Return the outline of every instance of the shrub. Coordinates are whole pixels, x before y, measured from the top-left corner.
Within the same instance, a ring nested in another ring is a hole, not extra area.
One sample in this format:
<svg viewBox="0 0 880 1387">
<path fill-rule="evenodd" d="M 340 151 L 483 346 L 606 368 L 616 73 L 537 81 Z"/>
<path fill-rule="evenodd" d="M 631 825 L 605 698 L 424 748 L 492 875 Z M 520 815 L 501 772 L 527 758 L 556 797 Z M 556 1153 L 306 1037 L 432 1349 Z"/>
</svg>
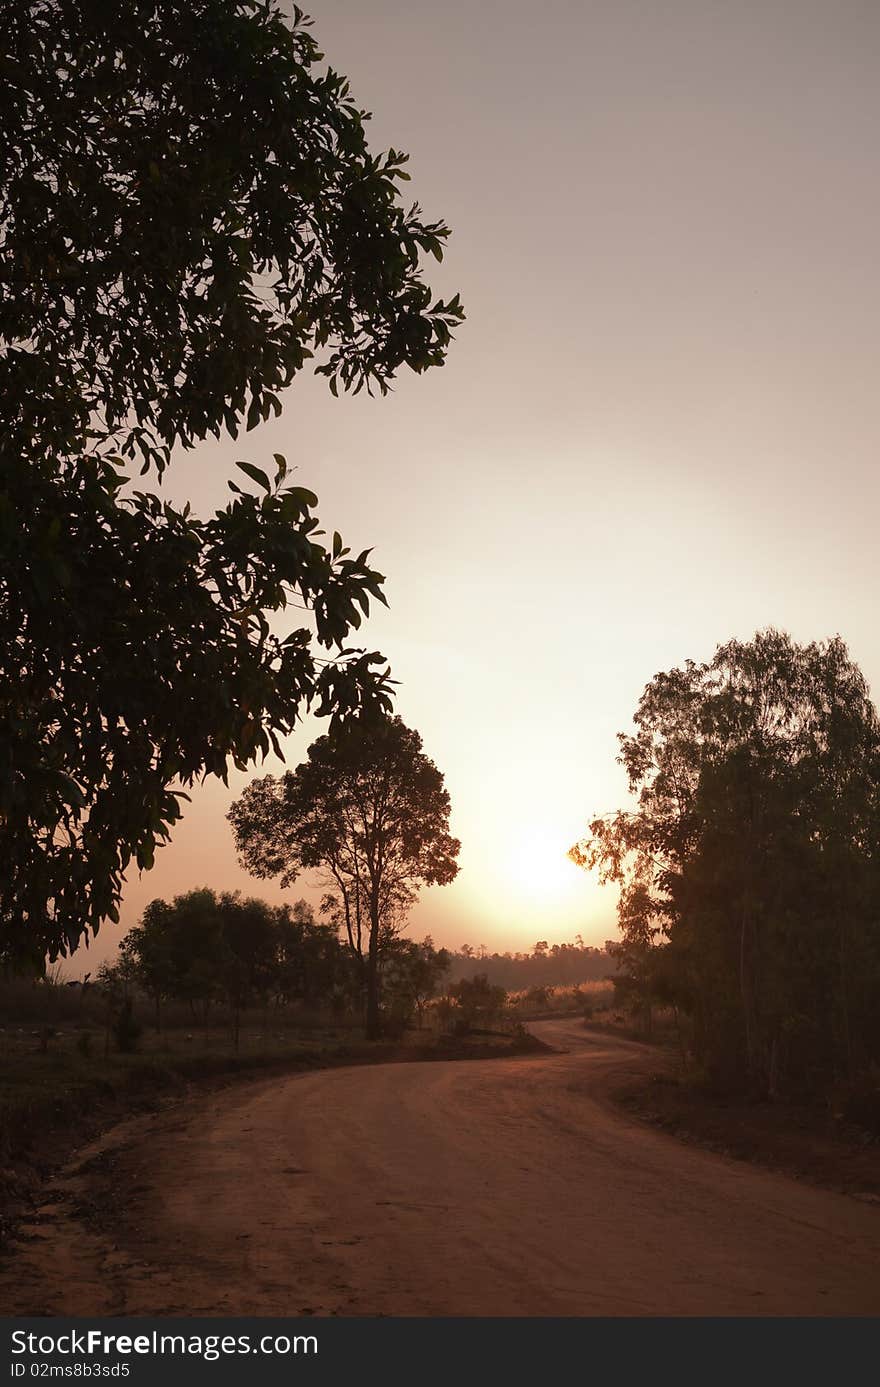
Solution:
<svg viewBox="0 0 880 1387">
<path fill-rule="evenodd" d="M 125 998 L 113 1022 L 112 1029 L 117 1048 L 122 1053 L 131 1053 L 136 1050 L 142 1031 L 142 1026 L 133 1015 L 133 1006 L 131 998 Z"/>
<path fill-rule="evenodd" d="M 842 1115 L 846 1121 L 859 1127 L 874 1138 L 880 1138 L 880 1081 L 875 1073 L 851 1084 L 844 1097 L 842 1108 Z"/>
<path fill-rule="evenodd" d="M 448 1020 L 452 1022 L 453 1033 L 463 1034 L 479 1025 L 485 1026 L 496 1020 L 504 1010 L 507 1002 L 507 993 L 504 987 L 490 985 L 487 974 L 476 974 L 471 980 L 463 979 L 449 986 L 443 1011 Z M 460 1031 L 455 1028 L 460 1024 L 465 1028 Z"/>
<path fill-rule="evenodd" d="M 392 1009 L 382 1013 L 380 1019 L 380 1032 L 382 1037 L 386 1039 L 397 1040 L 401 1039 L 408 1028 L 409 1022 L 407 1015 L 398 1009 Z"/>
</svg>

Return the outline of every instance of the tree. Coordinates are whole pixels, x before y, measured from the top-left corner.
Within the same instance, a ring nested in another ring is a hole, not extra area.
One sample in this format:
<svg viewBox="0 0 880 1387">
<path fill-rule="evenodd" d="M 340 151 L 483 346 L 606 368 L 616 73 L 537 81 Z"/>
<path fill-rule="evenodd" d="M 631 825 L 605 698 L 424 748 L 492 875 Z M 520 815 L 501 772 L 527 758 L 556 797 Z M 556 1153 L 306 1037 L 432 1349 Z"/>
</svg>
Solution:
<svg viewBox="0 0 880 1387">
<path fill-rule="evenodd" d="M 3 149 L 0 176 L 3 280 L 16 291 L 4 296 L 0 325 L 7 347 L 3 421 L 26 425 L 29 446 L 78 453 L 90 430 L 106 440 L 123 431 L 122 454 L 162 469 L 173 445 L 252 426 L 280 407 L 277 395 L 318 351 L 327 357 L 318 367 L 334 386 L 386 388 L 401 365 L 419 371 L 441 363 L 460 306 L 434 303 L 418 269 L 423 253 L 440 258 L 448 229 L 398 201 L 405 154 L 370 155 L 363 112 L 352 102 L 345 78 L 320 68 L 321 55 L 298 8 L 290 24 L 276 0 L 137 0 L 111 7 L 94 0 L 26 0 L 4 11 Z"/>
<path fill-rule="evenodd" d="M 323 869 L 333 887 L 341 924 L 358 967 L 364 992 L 367 1034 L 374 1038 L 379 1032 L 379 967 L 383 947 L 397 934 L 421 884 L 446 884 L 455 878 L 460 843 L 448 833 L 450 802 L 441 772 L 423 752 L 421 738 L 398 717 L 377 720 L 355 719 L 313 742 L 305 762 L 279 779 L 268 776 L 251 783 L 228 812 L 240 860 L 247 870 L 262 878 L 279 876 L 286 887 L 305 869 Z"/>
<path fill-rule="evenodd" d="M 313 498 L 301 488 L 272 487 L 260 500 L 245 494 L 204 523 L 151 496 L 141 496 L 132 509 L 110 497 L 98 464 L 66 480 L 18 477 L 15 488 L 28 520 L 0 494 L 0 548 L 5 566 L 0 592 L 0 640 L 4 645 L 0 691 L 0 905 L 3 957 L 30 956 L 37 966 L 46 952 L 72 952 L 87 928 L 118 917 L 117 904 L 129 860 L 146 869 L 180 817 L 186 787 L 208 772 L 225 778 L 228 759 L 241 769 L 279 745 L 278 737 L 292 730 L 305 704 L 338 716 L 370 702 L 388 703 L 387 683 L 375 673 L 376 657 L 346 651 L 345 636 L 359 621 L 354 602 L 368 611 L 370 594 L 381 597 L 381 577 L 340 551 L 335 559 L 314 538 Z M 343 658 L 320 666 L 312 632 L 302 627 L 283 639 L 271 632 L 265 610 L 283 607 L 290 596 L 314 610 L 317 641 Z"/>
<path fill-rule="evenodd" d="M 453 1019 L 460 1030 L 469 1031 L 478 1023 L 489 1025 L 499 1017 L 507 1002 L 507 993 L 505 987 L 491 984 L 486 973 L 463 979 L 450 985 L 446 992 L 447 1004 L 445 1010 L 447 1019 Z"/>
<path fill-rule="evenodd" d="M 204 886 L 176 896 L 170 903 L 158 898 L 150 902 L 138 924 L 123 939 L 120 946 L 120 961 L 127 965 L 128 976 L 152 997 L 157 1008 L 163 1000 L 172 999 L 187 1002 L 193 1012 L 199 1003 L 205 1011 L 221 992 L 220 962 L 224 951 L 223 926 L 216 893 Z"/>
<path fill-rule="evenodd" d="M 220 926 L 220 946 L 215 962 L 219 985 L 229 1004 L 232 1020 L 232 1030 L 235 1049 L 239 1047 L 241 1011 L 249 1004 L 266 996 L 277 977 L 278 951 L 277 913 L 265 902 L 256 898 L 243 898 L 237 893 L 222 893 L 215 904 Z"/>
<path fill-rule="evenodd" d="M 160 1002 L 169 999 L 189 1002 L 192 1009 L 200 1002 L 206 1011 L 211 1002 L 224 999 L 228 1005 L 237 1046 L 241 1011 L 255 1001 L 273 997 L 286 1003 L 298 1000 L 332 1002 L 347 990 L 347 960 L 335 932 L 328 924 L 316 922 L 312 908 L 304 901 L 278 908 L 256 898 L 242 898 L 239 892 L 218 895 L 207 887 L 176 896 L 170 903 L 158 898 L 149 904 L 138 924 L 122 939 L 116 973 L 129 984 L 134 983 L 153 998 L 158 1019 Z"/>
<path fill-rule="evenodd" d="M 255 425 L 281 408 L 279 394 L 313 357 L 332 388 L 385 390 L 402 365 L 419 372 L 442 363 L 461 304 L 433 301 L 419 268 L 425 254 L 440 258 L 448 229 L 398 199 L 405 155 L 370 155 L 363 113 L 352 103 L 343 77 L 320 69 L 321 56 L 298 9 L 289 24 L 275 0 L 132 0 L 114 7 L 88 0 L 28 0 L 4 10 L 4 80 L 0 94 L 0 269 L 5 287 L 0 314 L 0 958 L 41 967 L 45 956 L 69 952 L 106 917 L 115 919 L 126 866 L 148 867 L 181 813 L 182 786 L 264 755 L 308 707 L 338 717 L 390 702 L 380 660 L 346 644 L 383 583 L 363 554 L 351 558 L 338 535 L 324 548 L 307 488 L 284 484 L 285 462 L 276 457 L 275 479 L 250 463 L 239 464 L 257 492 L 235 485 L 229 506 L 207 520 L 128 486 L 132 466 L 161 473 L 176 447 Z M 290 602 L 314 612 L 314 623 L 280 639 L 266 617 Z M 331 653 L 329 663 L 315 657 L 314 641 Z"/>
<path fill-rule="evenodd" d="M 449 969 L 452 958 L 446 949 L 435 949 L 432 938 L 428 937 L 420 943 L 404 938 L 395 938 L 386 947 L 382 961 L 381 980 L 383 1009 L 386 1016 L 390 1014 L 403 1026 L 409 1023 L 414 1012 L 418 1017 L 418 1023 L 421 1027 L 425 1005 L 435 994 L 444 975 Z"/>
<path fill-rule="evenodd" d="M 156 899 L 147 906 L 138 927 L 130 931 L 120 943 L 119 963 L 130 978 L 134 979 L 153 1000 L 155 1010 L 156 1028 L 160 1030 L 162 1002 L 177 992 L 179 960 L 176 955 L 172 911 L 165 901 Z"/>
<path fill-rule="evenodd" d="M 330 921 L 316 920 L 313 907 L 304 900 L 276 908 L 278 936 L 278 958 L 276 984 L 278 1000 L 285 1003 L 300 1001 L 307 1003 L 329 1002 L 336 1008 L 344 1008 L 352 999 L 352 967 L 348 952 L 340 942 L 337 929 Z"/>
<path fill-rule="evenodd" d="M 801 646 L 773 630 L 719 647 L 712 661 L 656 675 L 638 703 L 634 735 L 621 735 L 621 755 L 638 807 L 591 823 L 589 837 L 572 850 L 573 859 L 621 885 L 619 965 L 641 1007 L 659 999 L 690 1012 L 696 1054 L 717 1077 L 751 1083 L 771 1094 L 787 1076 L 814 1083 L 823 1074 L 845 1071 L 880 1055 L 880 1038 L 871 998 L 880 982 L 880 920 L 877 907 L 880 859 L 880 725 L 863 677 L 840 639 Z"/>
</svg>

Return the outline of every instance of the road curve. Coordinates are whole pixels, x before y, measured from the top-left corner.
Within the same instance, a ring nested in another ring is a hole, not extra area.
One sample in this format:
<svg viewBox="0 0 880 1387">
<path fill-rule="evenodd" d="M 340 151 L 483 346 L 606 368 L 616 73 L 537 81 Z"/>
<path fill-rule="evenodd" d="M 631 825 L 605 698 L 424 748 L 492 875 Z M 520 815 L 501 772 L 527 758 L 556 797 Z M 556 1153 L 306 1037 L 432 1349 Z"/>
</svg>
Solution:
<svg viewBox="0 0 880 1387">
<path fill-rule="evenodd" d="M 573 1021 L 536 1024 L 535 1032 L 567 1053 L 484 1061 L 415 1063 L 334 1069 L 237 1087 L 126 1125 L 119 1139 L 113 1178 L 127 1200 L 118 1226 L 88 1233 L 63 1203 L 52 1209 L 8 1270 L 6 1312 L 321 1315 L 880 1315 L 880 1209 L 692 1148 L 623 1118 L 601 1097 L 610 1075 L 644 1064 L 642 1048 L 586 1032 Z M 87 1173 L 68 1182 L 82 1197 Z"/>
</svg>

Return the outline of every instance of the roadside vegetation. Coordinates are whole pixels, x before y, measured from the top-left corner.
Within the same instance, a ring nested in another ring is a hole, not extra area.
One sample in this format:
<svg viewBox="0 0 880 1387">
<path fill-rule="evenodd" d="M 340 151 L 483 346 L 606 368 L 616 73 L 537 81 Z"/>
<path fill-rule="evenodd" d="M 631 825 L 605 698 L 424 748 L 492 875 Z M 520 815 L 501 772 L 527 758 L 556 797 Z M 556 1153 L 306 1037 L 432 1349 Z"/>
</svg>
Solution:
<svg viewBox="0 0 880 1387">
<path fill-rule="evenodd" d="M 620 939 L 605 946 L 612 959 L 616 1025 L 646 1040 L 660 1041 L 675 1058 L 654 1083 L 632 1086 L 624 1101 L 659 1125 L 727 1151 L 783 1164 L 795 1171 L 816 1167 L 810 1148 L 825 1151 L 823 1171 L 874 1162 L 868 1188 L 880 1189 L 876 1148 L 880 1133 L 880 723 L 864 678 L 840 638 L 800 646 L 787 634 L 768 629 L 747 642 L 730 641 L 705 664 L 690 663 L 654 677 L 646 687 L 634 717 L 635 730 L 618 738 L 636 807 L 593 820 L 587 837 L 572 849 L 573 859 L 618 886 Z"/>
<path fill-rule="evenodd" d="M 154 900 L 122 942 L 118 958 L 81 982 L 67 978 L 60 964 L 36 979 L 7 975 L 0 985 L 0 1201 L 9 1202 L 29 1189 L 82 1138 L 133 1109 L 186 1093 L 190 1086 L 330 1065 L 430 1059 L 484 1058 L 543 1049 L 526 1030 L 527 1021 L 547 1015 L 600 1013 L 611 1003 L 611 983 L 588 981 L 579 986 L 541 986 L 510 993 L 481 974 L 449 982 L 449 954 L 432 943 L 386 934 L 379 957 L 380 1038 L 366 1038 L 362 973 L 330 906 L 328 919 L 303 900 L 284 907 L 201 888 L 169 901 Z"/>
<path fill-rule="evenodd" d="M 677 1021 L 683 1051 L 715 1087 L 766 1095 L 818 1093 L 841 1081 L 875 1080 L 880 1058 L 880 910 L 880 723 L 863 677 L 840 639 L 800 646 L 784 633 L 765 631 L 746 643 L 731 641 L 708 662 L 656 675 L 646 688 L 635 715 L 635 733 L 621 736 L 621 756 L 637 806 L 591 822 L 589 836 L 571 851 L 576 860 L 618 885 L 621 941 L 607 946 L 617 963 L 615 986 L 620 999 L 650 1029 L 655 1008 L 670 1009 Z"/>
</svg>

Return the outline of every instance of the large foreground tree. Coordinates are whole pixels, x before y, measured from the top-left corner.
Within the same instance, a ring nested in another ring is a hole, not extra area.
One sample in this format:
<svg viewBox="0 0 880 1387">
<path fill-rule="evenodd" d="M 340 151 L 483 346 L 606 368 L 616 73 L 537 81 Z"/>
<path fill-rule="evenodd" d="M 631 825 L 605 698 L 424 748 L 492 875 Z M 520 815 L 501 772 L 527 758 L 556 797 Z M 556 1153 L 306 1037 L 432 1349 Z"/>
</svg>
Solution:
<svg viewBox="0 0 880 1387">
<path fill-rule="evenodd" d="M 810 1084 L 880 1059 L 876 998 L 880 987 L 880 724 L 863 677 L 839 638 L 803 646 L 771 629 L 746 642 L 730 641 L 710 661 L 660 673 L 647 685 L 635 715 L 635 734 L 621 736 L 621 755 L 638 807 L 592 822 L 588 838 L 573 850 L 574 859 L 619 883 L 622 942 L 615 951 L 631 992 L 644 1002 L 671 1001 L 691 1017 L 693 1045 L 701 1062 L 717 1076 L 774 1092 L 787 1079 Z"/>
<path fill-rule="evenodd" d="M 455 879 L 460 842 L 449 834 L 450 802 L 442 774 L 423 751 L 420 735 L 395 718 L 353 720 L 312 743 L 305 762 L 279 779 L 268 776 L 251 783 L 228 813 L 242 865 L 259 878 L 279 877 L 285 887 L 306 869 L 322 869 L 334 890 L 343 928 L 363 983 L 367 1032 L 372 1037 L 380 1032 L 380 964 L 383 947 L 396 936 L 421 884 L 445 884 Z"/>
<path fill-rule="evenodd" d="M 161 474 L 175 448 L 254 426 L 281 408 L 279 394 L 312 357 L 332 388 L 386 390 L 397 369 L 441 365 L 461 305 L 433 301 L 419 268 L 426 253 L 440 258 L 447 229 L 399 201 L 404 155 L 373 156 L 344 78 L 321 67 L 321 56 L 298 9 L 289 23 L 274 0 L 132 0 L 109 6 L 94 0 L 29 0 L 3 6 L 4 52 L 0 104 L 0 841 L 0 958 L 40 966 L 45 955 L 68 952 L 117 909 L 126 865 L 149 866 L 180 812 L 180 786 L 265 753 L 310 704 L 336 717 L 389 702 L 379 660 L 347 646 L 372 598 L 381 598 L 381 577 L 335 539 L 323 547 L 309 490 L 285 484 L 283 458 L 268 470 L 240 463 L 249 480 L 227 507 L 206 520 L 126 486 L 132 467 Z M 282 641 L 266 617 L 292 601 L 315 617 Z"/>
</svg>

